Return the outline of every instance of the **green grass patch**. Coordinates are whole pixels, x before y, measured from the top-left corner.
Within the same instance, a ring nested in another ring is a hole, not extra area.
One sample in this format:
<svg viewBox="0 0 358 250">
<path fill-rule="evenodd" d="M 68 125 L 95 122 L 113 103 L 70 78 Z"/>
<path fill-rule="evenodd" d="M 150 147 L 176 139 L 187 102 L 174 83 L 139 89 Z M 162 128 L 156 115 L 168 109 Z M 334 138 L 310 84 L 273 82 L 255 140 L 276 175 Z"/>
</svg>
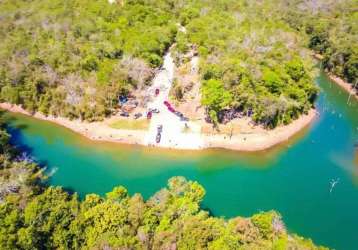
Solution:
<svg viewBox="0 0 358 250">
<path fill-rule="evenodd" d="M 147 130 L 149 127 L 149 121 L 146 119 L 133 120 L 129 119 L 118 119 L 110 124 L 109 126 L 116 129 L 121 129 L 140 130 Z"/>
</svg>

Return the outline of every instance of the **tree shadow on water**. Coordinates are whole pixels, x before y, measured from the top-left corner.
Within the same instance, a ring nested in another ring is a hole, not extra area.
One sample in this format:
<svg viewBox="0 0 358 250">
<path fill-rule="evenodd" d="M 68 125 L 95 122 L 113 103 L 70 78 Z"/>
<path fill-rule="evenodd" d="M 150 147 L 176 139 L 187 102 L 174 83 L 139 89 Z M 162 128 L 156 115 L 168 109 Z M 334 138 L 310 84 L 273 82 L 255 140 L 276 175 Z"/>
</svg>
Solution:
<svg viewBox="0 0 358 250">
<path fill-rule="evenodd" d="M 41 183 L 45 186 L 49 186 L 53 174 L 47 174 L 54 170 L 53 169 L 49 164 L 49 162 L 45 160 L 41 160 L 36 157 L 34 153 L 34 149 L 27 144 L 25 142 L 23 131 L 28 126 L 23 124 L 18 126 L 12 126 L 7 124 L 5 127 L 6 131 L 11 135 L 9 143 L 13 146 L 16 152 L 16 155 L 18 155 L 17 159 L 21 161 L 22 160 L 36 163 L 40 170 L 44 172 L 46 178 L 43 179 Z"/>
<path fill-rule="evenodd" d="M 0 121 L 4 128 L 10 135 L 10 140 L 9 142 L 13 147 L 17 156 L 16 159 L 19 161 L 24 161 L 31 162 L 35 163 L 38 167 L 40 171 L 44 172 L 44 179 L 39 180 L 38 184 L 45 188 L 51 186 L 51 180 L 53 176 L 56 172 L 57 168 L 53 166 L 50 166 L 48 161 L 39 159 L 35 156 L 33 148 L 26 144 L 24 136 L 24 132 L 29 126 L 25 124 L 15 124 L 19 119 L 13 116 L 7 116 L 7 111 L 0 110 Z M 63 190 L 71 195 L 75 194 L 77 192 L 71 187 L 62 187 Z M 85 197 L 80 197 L 81 200 Z"/>
<path fill-rule="evenodd" d="M 10 144 L 20 151 L 21 152 L 27 153 L 31 155 L 33 151 L 29 146 L 24 143 L 24 139 L 23 135 L 22 130 L 26 129 L 27 125 L 13 126 L 7 124 L 5 127 L 6 131 L 10 134 Z"/>
<path fill-rule="evenodd" d="M 209 206 L 205 205 L 205 201 L 204 201 L 200 204 L 200 208 L 205 211 L 208 212 L 209 216 L 215 216 L 215 215 L 212 210 Z"/>
<path fill-rule="evenodd" d="M 74 188 L 70 187 L 62 187 L 62 189 L 66 192 L 71 195 L 77 194 L 77 193 Z M 81 200 L 84 198 L 82 197 L 81 197 L 78 195 Z"/>
</svg>

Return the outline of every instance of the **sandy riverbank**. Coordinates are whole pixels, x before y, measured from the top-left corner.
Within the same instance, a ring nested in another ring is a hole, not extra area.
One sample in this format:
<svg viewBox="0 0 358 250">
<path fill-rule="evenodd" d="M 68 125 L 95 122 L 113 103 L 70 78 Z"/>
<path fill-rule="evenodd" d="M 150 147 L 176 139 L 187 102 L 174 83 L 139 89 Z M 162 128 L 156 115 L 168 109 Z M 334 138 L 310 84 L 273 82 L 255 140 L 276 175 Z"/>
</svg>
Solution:
<svg viewBox="0 0 358 250">
<path fill-rule="evenodd" d="M 144 139 L 146 132 L 145 130 L 127 130 L 111 128 L 109 125 L 110 119 L 100 122 L 85 122 L 78 120 L 71 120 L 62 117 L 46 116 L 38 112 L 31 114 L 18 105 L 14 105 L 7 103 L 0 103 L 0 108 L 8 111 L 13 112 L 19 113 L 27 115 L 43 120 L 52 122 L 70 129 L 92 140 L 108 141 L 112 142 L 116 142 L 130 144 L 144 144 Z"/>
<path fill-rule="evenodd" d="M 262 128 L 254 129 L 250 132 L 248 131 L 230 136 L 231 135 L 220 135 L 222 134 L 206 135 L 204 137 L 205 143 L 205 147 L 210 148 L 224 148 L 233 150 L 244 151 L 257 151 L 264 150 L 286 141 L 290 138 L 313 122 L 317 115 L 317 110 L 311 109 L 308 114 L 303 115 L 298 119 L 294 121 L 290 124 L 285 126 L 280 126 L 272 130 L 266 130 Z"/>
<path fill-rule="evenodd" d="M 236 134 L 230 137 L 231 136 L 220 134 L 211 134 L 193 133 L 193 136 L 201 139 L 203 143 L 199 146 L 191 146 L 191 141 L 186 139 L 187 147 L 171 145 L 171 148 L 184 149 L 194 149 L 217 148 L 222 148 L 241 151 L 257 151 L 264 150 L 288 140 L 291 137 L 309 125 L 315 118 L 317 114 L 316 110 L 312 110 L 306 115 L 304 115 L 287 126 L 281 126 L 273 130 L 266 130 L 262 129 L 258 130 L 253 130 L 252 133 L 248 132 Z M 40 113 L 31 114 L 19 106 L 6 103 L 0 103 L 0 108 L 12 112 L 16 112 L 32 116 L 38 119 L 49 121 L 70 129 L 92 140 L 96 140 L 130 144 L 135 144 L 146 145 L 145 139 L 148 131 L 142 130 L 127 130 L 111 128 L 108 124 L 109 119 L 101 122 L 94 122 L 90 123 L 77 120 L 71 120 L 61 117 L 45 116 Z"/>
<path fill-rule="evenodd" d="M 354 89 L 353 90 L 353 85 L 334 75 L 328 73 L 327 75 L 330 80 L 338 85 L 342 88 L 349 93 L 352 93 L 351 97 L 354 98 L 356 98 L 358 101 L 358 91 Z"/>
<path fill-rule="evenodd" d="M 326 72 L 326 74 L 330 80 L 338 85 L 342 88 L 349 93 L 352 93 L 352 97 L 357 99 L 358 101 L 358 90 L 353 89 L 353 84 L 347 82 L 343 80 L 343 79 L 328 72 Z M 314 52 L 313 57 L 318 60 L 323 60 L 323 56 L 319 54 L 315 53 Z"/>
</svg>

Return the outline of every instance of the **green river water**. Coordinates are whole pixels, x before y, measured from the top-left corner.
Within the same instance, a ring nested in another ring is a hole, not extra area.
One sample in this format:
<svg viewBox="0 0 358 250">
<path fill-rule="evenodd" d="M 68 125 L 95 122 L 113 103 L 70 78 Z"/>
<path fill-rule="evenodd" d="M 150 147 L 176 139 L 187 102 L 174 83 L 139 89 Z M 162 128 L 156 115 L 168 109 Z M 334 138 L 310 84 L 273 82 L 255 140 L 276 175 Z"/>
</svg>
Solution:
<svg viewBox="0 0 358 250">
<path fill-rule="evenodd" d="M 9 130 L 13 136 L 12 143 L 27 149 L 37 161 L 47 166 L 47 173 L 51 175 L 49 182 L 79 193 L 81 197 L 89 193 L 103 194 L 110 191 L 114 186 L 123 185 L 132 193 L 140 192 L 146 199 L 166 184 L 170 177 L 179 175 L 200 182 L 208 192 L 202 206 L 218 216 L 232 217 L 236 215 L 249 216 L 256 212 L 274 209 L 281 213 L 289 231 L 311 238 L 316 242 L 339 250 L 358 249 L 358 167 L 354 160 L 357 156 L 353 146 L 358 140 L 358 103 L 354 100 L 347 106 L 348 94 L 330 82 L 321 74 L 316 80 L 322 90 L 316 105 L 321 115 L 312 125 L 286 143 L 264 152 L 252 153 L 242 153 L 224 150 L 208 150 L 199 152 L 185 151 L 174 151 L 91 141 L 64 128 L 54 124 L 18 114 L 6 114 Z M 339 178 L 339 182 L 330 193 L 330 180 Z"/>
</svg>

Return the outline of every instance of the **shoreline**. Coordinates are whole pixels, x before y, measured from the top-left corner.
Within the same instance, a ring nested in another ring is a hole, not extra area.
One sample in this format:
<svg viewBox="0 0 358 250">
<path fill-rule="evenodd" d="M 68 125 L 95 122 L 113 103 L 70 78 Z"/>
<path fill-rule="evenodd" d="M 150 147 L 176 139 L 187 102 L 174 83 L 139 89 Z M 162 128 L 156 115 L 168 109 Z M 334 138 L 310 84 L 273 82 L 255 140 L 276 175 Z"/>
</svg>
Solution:
<svg viewBox="0 0 358 250">
<path fill-rule="evenodd" d="M 311 124 L 316 118 L 318 113 L 315 109 L 311 109 L 308 113 L 295 120 L 291 124 L 284 126 L 280 126 L 272 130 L 267 130 L 259 132 L 234 134 L 230 139 L 228 135 L 218 134 L 213 135 L 200 133 L 191 133 L 193 136 L 200 137 L 203 143 L 199 146 L 190 147 L 190 144 L 186 147 L 178 146 L 179 147 L 172 146 L 166 148 L 175 149 L 180 149 L 199 150 L 213 148 L 220 148 L 245 152 L 263 151 L 286 141 Z M 71 120 L 62 117 L 46 116 L 38 112 L 33 115 L 18 105 L 14 105 L 9 103 L 0 103 L 0 108 L 7 111 L 27 115 L 38 119 L 55 123 L 82 135 L 91 140 L 112 142 L 126 144 L 131 144 L 156 147 L 155 145 L 147 145 L 145 139 L 148 131 L 144 130 L 128 130 L 111 128 L 107 125 L 106 120 L 101 122 L 94 122 L 90 123 L 77 120 Z M 158 147 L 164 147 L 159 145 Z"/>
<path fill-rule="evenodd" d="M 343 89 L 350 94 L 352 94 L 352 96 L 358 100 L 358 90 L 354 90 L 353 85 L 353 84 L 347 82 L 341 78 L 323 69 L 329 80 L 333 82 L 339 86 Z M 323 58 L 323 56 L 321 54 L 315 53 L 314 52 L 313 57 L 316 59 L 321 61 Z"/>
<path fill-rule="evenodd" d="M 285 142 L 298 133 L 312 124 L 318 115 L 318 113 L 315 109 L 311 109 L 308 114 L 304 114 L 300 117 L 291 123 L 287 125 L 277 127 L 272 130 L 266 130 L 261 132 L 249 133 L 242 133 L 233 135 L 231 139 L 226 135 L 204 135 L 205 145 L 208 148 L 221 148 L 233 150 L 249 152 L 262 151 L 268 149 Z"/>
<path fill-rule="evenodd" d="M 329 79 L 330 80 L 339 86 L 343 89 L 350 94 L 351 94 L 351 96 L 357 100 L 358 100 L 358 91 L 356 90 L 354 90 L 353 85 L 343 80 L 343 79 L 328 72 L 327 72 L 326 76 L 327 75 Z"/>
<path fill-rule="evenodd" d="M 132 130 L 116 129 L 109 126 L 104 122 L 91 122 L 91 123 L 78 120 L 71 120 L 67 118 L 62 117 L 46 116 L 39 112 L 32 114 L 21 107 L 21 106 L 8 103 L 0 103 L 0 108 L 9 112 L 18 113 L 26 115 L 37 119 L 46 121 L 54 123 L 58 125 L 69 129 L 73 131 L 82 135 L 91 140 L 98 141 L 104 141 L 120 143 L 131 144 L 144 144 L 144 136 L 147 131 L 143 130 Z"/>
</svg>

